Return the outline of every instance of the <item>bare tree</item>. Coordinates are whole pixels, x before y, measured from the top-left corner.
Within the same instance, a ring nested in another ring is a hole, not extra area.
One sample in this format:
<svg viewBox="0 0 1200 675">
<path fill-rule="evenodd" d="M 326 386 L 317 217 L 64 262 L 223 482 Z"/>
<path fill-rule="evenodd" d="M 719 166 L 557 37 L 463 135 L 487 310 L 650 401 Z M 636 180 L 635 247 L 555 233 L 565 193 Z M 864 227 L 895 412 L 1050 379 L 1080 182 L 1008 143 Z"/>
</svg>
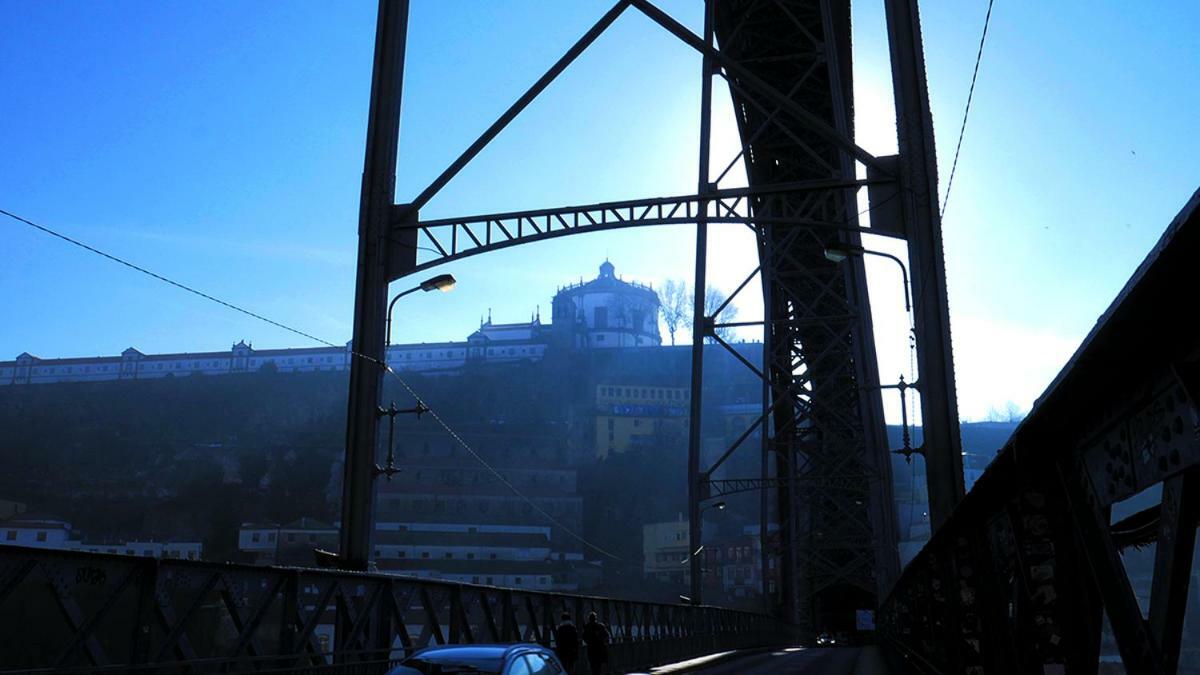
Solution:
<svg viewBox="0 0 1200 675">
<path fill-rule="evenodd" d="M 690 317 L 692 310 L 692 304 L 691 293 L 685 280 L 668 279 L 663 285 L 660 295 L 661 316 L 670 336 L 671 344 L 675 346 L 675 336 L 678 328 L 690 326 Z"/>
<path fill-rule="evenodd" d="M 705 315 L 711 317 L 725 304 L 728 297 L 724 292 L 709 284 L 706 288 L 705 297 Z M 684 307 L 680 321 L 683 326 L 689 329 L 693 328 L 693 299 L 690 292 L 685 292 L 682 304 Z M 715 323 L 725 323 L 732 322 L 736 317 L 739 309 L 732 303 L 728 303 L 715 318 Z M 735 329 L 728 327 L 719 327 L 715 329 L 716 335 L 726 342 L 730 342 L 735 339 L 736 335 Z M 705 337 L 708 342 L 714 342 L 713 337 Z"/>
<path fill-rule="evenodd" d="M 1017 423 L 1023 420 L 1026 415 L 1014 401 L 1007 401 L 1002 411 L 993 406 L 990 407 L 985 421 L 994 422 L 1000 422 Z"/>
<path fill-rule="evenodd" d="M 714 319 L 716 323 L 729 323 L 736 319 L 738 312 L 737 307 L 731 302 L 727 305 L 728 296 L 722 291 L 710 285 L 706 287 L 705 300 L 705 315 L 712 317 L 722 305 L 726 305 Z M 736 330 L 731 327 L 717 327 L 714 331 L 724 342 L 732 342 L 736 336 Z"/>
</svg>

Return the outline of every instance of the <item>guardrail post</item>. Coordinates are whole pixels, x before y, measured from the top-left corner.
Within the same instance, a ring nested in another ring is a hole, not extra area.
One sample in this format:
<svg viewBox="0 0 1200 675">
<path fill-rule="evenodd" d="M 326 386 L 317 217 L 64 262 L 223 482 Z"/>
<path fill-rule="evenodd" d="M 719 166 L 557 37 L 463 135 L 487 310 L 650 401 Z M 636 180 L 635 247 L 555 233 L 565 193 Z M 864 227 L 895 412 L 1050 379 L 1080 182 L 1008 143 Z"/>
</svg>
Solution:
<svg viewBox="0 0 1200 675">
<path fill-rule="evenodd" d="M 297 649 L 296 640 L 300 627 L 297 623 L 298 617 L 298 599 L 300 584 L 298 570 L 290 570 L 283 573 L 287 575 L 282 592 L 282 614 L 280 622 L 279 655 L 294 655 Z"/>
<path fill-rule="evenodd" d="M 157 558 L 144 558 L 138 562 L 138 579 L 136 587 L 137 598 L 131 637 L 130 662 L 134 664 L 145 664 L 149 659 L 155 597 L 158 576 L 157 574 L 159 562 Z"/>
</svg>

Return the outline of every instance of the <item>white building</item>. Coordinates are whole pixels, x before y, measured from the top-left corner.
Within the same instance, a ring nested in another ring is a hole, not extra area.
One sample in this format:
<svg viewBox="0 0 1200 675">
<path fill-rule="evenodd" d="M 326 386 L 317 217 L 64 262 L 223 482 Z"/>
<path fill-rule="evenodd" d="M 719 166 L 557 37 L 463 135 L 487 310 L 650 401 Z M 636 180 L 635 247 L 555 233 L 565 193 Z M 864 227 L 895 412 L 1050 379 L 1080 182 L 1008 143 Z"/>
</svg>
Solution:
<svg viewBox="0 0 1200 675">
<path fill-rule="evenodd" d="M 139 541 L 112 541 L 94 542 L 77 538 L 69 522 L 56 517 L 22 514 L 0 522 L 0 544 L 52 549 L 128 555 L 161 558 L 199 560 L 202 554 L 202 544 L 198 542 L 160 542 L 151 540 Z"/>
<path fill-rule="evenodd" d="M 570 566 L 583 564 L 582 553 L 555 552 L 551 546 L 550 527 L 459 523 L 413 523 L 379 522 L 373 537 L 373 563 L 378 571 L 398 575 L 501 586 L 522 587 L 540 590 L 577 590 L 576 575 L 565 573 Z M 245 523 L 239 531 L 239 549 L 259 564 L 313 564 L 313 549 L 336 550 L 338 543 L 337 526 L 306 518 L 284 525 Z"/>
<path fill-rule="evenodd" d="M 659 346 L 659 299 L 653 288 L 620 280 L 611 262 L 605 261 L 596 279 L 560 289 L 553 299 L 554 323 L 544 325 L 538 312 L 526 323 L 493 323 L 490 315 L 465 341 L 393 345 L 387 351 L 387 363 L 397 370 L 452 374 L 473 363 L 540 361 L 551 346 L 576 349 Z M 197 375 L 212 376 L 272 369 L 281 372 L 347 371 L 353 354 L 350 342 L 344 348 L 328 347 L 258 350 L 241 340 L 225 352 L 146 354 L 131 346 L 117 356 L 44 359 L 25 351 L 11 361 L 0 361 L 0 385 L 151 379 Z"/>
</svg>

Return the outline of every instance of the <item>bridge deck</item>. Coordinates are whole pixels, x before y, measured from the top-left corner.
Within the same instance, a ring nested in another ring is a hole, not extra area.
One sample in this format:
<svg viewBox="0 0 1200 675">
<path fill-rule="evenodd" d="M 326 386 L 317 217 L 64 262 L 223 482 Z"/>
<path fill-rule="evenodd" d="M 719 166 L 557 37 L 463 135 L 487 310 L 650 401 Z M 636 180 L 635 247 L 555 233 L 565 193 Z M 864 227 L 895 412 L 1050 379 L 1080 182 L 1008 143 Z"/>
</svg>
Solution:
<svg viewBox="0 0 1200 675">
<path fill-rule="evenodd" d="M 875 647 L 855 648 L 805 648 L 799 646 L 773 649 L 747 650 L 742 653 L 708 659 L 702 658 L 661 666 L 650 671 L 650 675 L 669 675 L 675 673 L 697 675 L 753 675 L 759 673 L 777 675 L 802 674 L 837 675 L 882 675 L 888 672 L 879 651 Z"/>
</svg>

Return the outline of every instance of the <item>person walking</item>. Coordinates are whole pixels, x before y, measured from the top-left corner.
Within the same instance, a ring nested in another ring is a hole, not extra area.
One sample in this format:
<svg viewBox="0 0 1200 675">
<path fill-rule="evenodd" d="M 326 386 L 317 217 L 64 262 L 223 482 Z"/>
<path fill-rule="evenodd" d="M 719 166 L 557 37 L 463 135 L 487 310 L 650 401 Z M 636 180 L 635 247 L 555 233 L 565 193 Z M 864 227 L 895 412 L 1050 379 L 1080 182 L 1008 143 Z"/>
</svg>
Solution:
<svg viewBox="0 0 1200 675">
<path fill-rule="evenodd" d="M 579 655 L 580 637 L 576 626 L 572 623 L 570 614 L 565 612 L 561 616 L 561 623 L 554 628 L 555 652 L 565 669 L 567 675 L 573 675 Z"/>
<path fill-rule="evenodd" d="M 587 657 L 590 669 L 590 675 L 600 675 L 608 661 L 608 644 L 611 638 L 610 632 L 607 626 L 599 621 L 596 612 L 592 611 L 588 615 L 587 621 L 582 632 L 582 637 L 586 643 Z"/>
</svg>

